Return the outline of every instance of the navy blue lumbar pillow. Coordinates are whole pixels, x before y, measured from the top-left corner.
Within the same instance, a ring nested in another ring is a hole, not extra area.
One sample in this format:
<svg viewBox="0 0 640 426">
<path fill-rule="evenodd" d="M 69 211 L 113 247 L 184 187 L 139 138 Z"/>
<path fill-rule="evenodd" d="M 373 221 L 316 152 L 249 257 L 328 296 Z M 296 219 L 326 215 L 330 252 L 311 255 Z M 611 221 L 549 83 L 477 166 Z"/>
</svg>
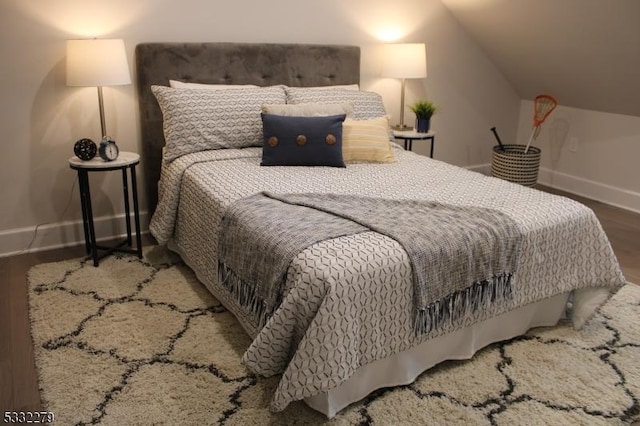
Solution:
<svg viewBox="0 0 640 426">
<path fill-rule="evenodd" d="M 342 123 L 345 118 L 344 114 L 331 116 L 313 117 L 283 116 L 279 115 L 262 113 L 264 141 L 261 166 L 322 166 L 345 167 L 342 152 Z"/>
</svg>

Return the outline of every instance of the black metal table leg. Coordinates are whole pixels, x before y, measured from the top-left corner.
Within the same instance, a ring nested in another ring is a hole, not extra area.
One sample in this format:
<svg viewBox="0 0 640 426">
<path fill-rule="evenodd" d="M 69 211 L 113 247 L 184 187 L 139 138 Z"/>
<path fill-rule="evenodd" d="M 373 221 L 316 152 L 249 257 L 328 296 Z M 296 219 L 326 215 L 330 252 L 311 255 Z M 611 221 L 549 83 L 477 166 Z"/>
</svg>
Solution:
<svg viewBox="0 0 640 426">
<path fill-rule="evenodd" d="M 132 239 L 130 219 L 129 193 L 128 188 L 127 168 L 126 167 L 122 169 L 123 191 L 124 202 L 125 210 L 125 220 L 127 236 L 127 243 L 131 248 L 132 244 Z"/>
<path fill-rule="evenodd" d="M 87 178 L 87 173 L 80 170 L 77 170 L 79 188 L 80 196 L 81 207 L 83 222 L 83 229 L 84 233 L 86 250 L 87 254 L 91 254 L 91 247 L 89 229 L 89 222 L 87 214 L 87 210 L 86 195 L 88 192 L 85 181 Z"/>
<path fill-rule="evenodd" d="M 133 199 L 134 209 L 134 218 L 136 234 L 136 244 L 138 257 L 141 258 L 143 257 L 142 252 L 142 246 L 140 228 L 140 221 L 138 201 L 137 186 L 137 181 L 135 168 L 136 164 L 132 164 L 130 167 L 131 174 Z"/>
<path fill-rule="evenodd" d="M 98 249 L 96 244 L 96 240 L 94 222 L 93 218 L 92 207 L 88 174 L 87 170 L 78 170 L 79 175 L 81 175 L 82 182 L 81 185 L 81 199 L 82 197 L 86 215 L 86 226 L 88 230 L 89 242 L 86 241 L 87 245 L 90 249 L 88 252 L 92 257 L 94 266 L 98 266 Z M 85 233 L 85 240 L 87 236 Z"/>
</svg>

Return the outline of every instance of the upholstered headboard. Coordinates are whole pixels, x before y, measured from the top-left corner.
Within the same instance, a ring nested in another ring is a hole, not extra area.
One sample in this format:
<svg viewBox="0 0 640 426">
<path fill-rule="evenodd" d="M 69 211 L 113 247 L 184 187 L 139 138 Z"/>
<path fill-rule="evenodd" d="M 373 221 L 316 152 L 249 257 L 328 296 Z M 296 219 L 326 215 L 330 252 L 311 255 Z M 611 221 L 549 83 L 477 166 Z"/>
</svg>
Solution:
<svg viewBox="0 0 640 426">
<path fill-rule="evenodd" d="M 141 123 L 142 151 L 142 161 L 145 174 L 147 199 L 150 214 L 154 211 L 157 203 L 157 183 L 159 179 L 164 141 L 161 111 L 150 89 L 151 85 L 168 85 L 170 79 L 183 81 L 216 84 L 252 84 L 262 86 L 280 84 L 299 87 L 337 85 L 360 83 L 360 48 L 355 46 L 329 45 L 239 43 L 143 43 L 136 47 L 136 79 Z"/>
</svg>

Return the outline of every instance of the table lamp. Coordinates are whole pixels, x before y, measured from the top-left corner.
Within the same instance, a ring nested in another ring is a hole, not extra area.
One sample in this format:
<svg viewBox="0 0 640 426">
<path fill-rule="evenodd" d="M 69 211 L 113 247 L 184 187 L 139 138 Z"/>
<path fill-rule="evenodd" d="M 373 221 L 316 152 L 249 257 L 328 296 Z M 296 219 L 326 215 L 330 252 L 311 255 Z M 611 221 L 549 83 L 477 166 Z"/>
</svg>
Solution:
<svg viewBox="0 0 640 426">
<path fill-rule="evenodd" d="M 102 87 L 107 86 L 123 85 L 132 84 L 123 39 L 83 39 L 79 40 L 67 40 L 67 55 L 66 59 L 67 69 L 67 86 L 86 86 L 97 87 L 102 135 L 103 139 L 108 136 L 105 122 Z"/>
<path fill-rule="evenodd" d="M 401 78 L 401 84 L 400 119 L 399 125 L 393 126 L 393 130 L 408 130 L 413 127 L 404 124 L 405 94 L 405 80 L 410 79 L 423 78 L 427 77 L 426 50 L 424 43 L 394 43 L 384 45 L 384 55 L 382 73 L 382 77 Z"/>
</svg>

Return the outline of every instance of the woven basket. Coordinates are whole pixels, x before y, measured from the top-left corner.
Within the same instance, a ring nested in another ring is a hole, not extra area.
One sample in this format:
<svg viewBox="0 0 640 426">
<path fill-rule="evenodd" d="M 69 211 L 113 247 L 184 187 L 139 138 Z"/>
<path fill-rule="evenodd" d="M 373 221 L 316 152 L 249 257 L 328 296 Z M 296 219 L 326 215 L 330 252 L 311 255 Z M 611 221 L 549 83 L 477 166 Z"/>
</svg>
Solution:
<svg viewBox="0 0 640 426">
<path fill-rule="evenodd" d="M 541 150 L 536 147 L 530 146 L 526 154 L 525 153 L 526 145 L 506 144 L 503 152 L 499 145 L 493 146 L 493 153 L 491 169 L 491 175 L 511 182 L 531 187 L 535 186 L 537 182 L 540 162 Z"/>
</svg>

